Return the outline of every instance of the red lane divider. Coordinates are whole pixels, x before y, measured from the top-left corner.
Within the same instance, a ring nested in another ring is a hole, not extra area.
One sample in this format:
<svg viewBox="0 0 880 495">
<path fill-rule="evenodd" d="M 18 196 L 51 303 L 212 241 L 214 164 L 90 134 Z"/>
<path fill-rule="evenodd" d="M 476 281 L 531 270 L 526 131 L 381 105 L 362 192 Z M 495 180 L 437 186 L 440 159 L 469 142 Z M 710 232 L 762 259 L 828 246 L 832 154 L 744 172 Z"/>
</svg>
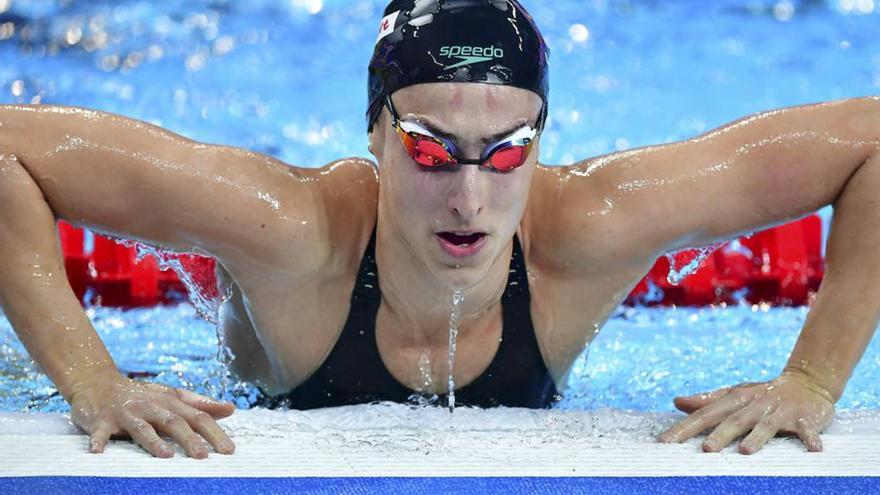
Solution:
<svg viewBox="0 0 880 495">
<path fill-rule="evenodd" d="M 742 298 L 752 303 L 767 302 L 779 305 L 804 305 L 818 289 L 824 273 L 824 260 L 821 255 L 822 225 L 817 214 L 804 219 L 763 231 L 727 244 L 711 253 L 694 272 L 677 284 L 668 282 L 670 262 L 666 256 L 660 257 L 647 275 L 633 290 L 627 299 L 627 304 L 654 304 L 696 306 L 734 302 Z M 67 273 L 72 289 L 81 302 L 108 306 L 133 307 L 172 303 L 184 298 L 188 290 L 173 271 L 160 269 L 158 261 L 150 255 L 137 262 L 135 249 L 100 236 L 94 236 L 94 252 L 86 253 L 84 231 L 59 221 L 59 232 Z M 190 254 L 172 255 L 186 270 L 203 291 L 216 296 L 215 261 L 211 258 Z M 676 266 L 683 266 L 697 255 L 697 250 L 686 250 L 672 255 Z"/>
<path fill-rule="evenodd" d="M 74 292 L 82 303 L 119 307 L 139 307 L 173 303 L 186 299 L 188 290 L 173 270 L 162 269 L 154 256 L 149 255 L 138 261 L 135 249 L 102 236 L 94 235 L 94 250 L 90 253 L 85 252 L 84 230 L 73 227 L 65 222 L 59 222 L 58 226 L 67 274 Z M 191 254 L 175 254 L 168 257 L 178 260 L 195 281 L 208 295 L 217 296 L 214 274 L 215 262 L 212 258 Z"/>
<path fill-rule="evenodd" d="M 824 260 L 822 256 L 822 223 L 819 215 L 812 215 L 803 219 L 759 232 L 727 244 L 717 249 L 700 265 L 699 269 L 676 285 L 668 282 L 669 258 L 661 257 L 643 280 L 636 286 L 627 299 L 628 304 L 636 303 L 693 306 L 736 302 L 740 298 L 752 303 L 768 302 L 777 305 L 805 305 L 818 289 L 824 274 Z M 697 250 L 687 250 L 675 254 L 676 266 L 681 266 L 696 256 Z"/>
</svg>

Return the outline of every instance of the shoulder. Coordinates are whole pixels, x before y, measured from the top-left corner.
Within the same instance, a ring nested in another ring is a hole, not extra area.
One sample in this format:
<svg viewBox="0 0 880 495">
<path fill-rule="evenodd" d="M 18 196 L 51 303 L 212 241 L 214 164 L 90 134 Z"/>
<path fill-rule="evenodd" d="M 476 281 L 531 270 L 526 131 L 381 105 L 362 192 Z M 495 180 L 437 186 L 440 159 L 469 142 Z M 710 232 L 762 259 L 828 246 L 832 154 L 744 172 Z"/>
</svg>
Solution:
<svg viewBox="0 0 880 495">
<path fill-rule="evenodd" d="M 368 200 L 377 201 L 378 195 L 378 168 L 374 161 L 363 158 L 352 157 L 333 161 L 316 170 L 326 193 L 334 197 L 352 200 Z M 343 195 L 338 187 L 345 187 L 348 194 Z"/>
<path fill-rule="evenodd" d="M 351 220 L 361 221 L 371 227 L 375 222 L 378 201 L 379 181 L 378 171 L 375 162 L 362 158 L 347 158 L 334 161 L 317 170 L 316 179 L 318 185 L 317 192 L 328 216 L 328 221 L 350 224 Z"/>
<path fill-rule="evenodd" d="M 623 200 L 628 176 L 633 176 L 635 166 L 623 153 L 589 159 L 571 166 L 549 166 L 539 165 L 536 171 L 523 224 L 528 250 L 528 260 L 550 271 L 590 273 L 642 264 L 654 255 L 653 250 L 640 237 L 635 219 L 640 213 L 630 202 Z"/>
<path fill-rule="evenodd" d="M 241 212 L 261 220 L 254 223 L 261 226 L 253 240 L 254 249 L 236 249 L 222 259 L 239 275 L 243 272 L 308 275 L 318 272 L 332 275 L 340 263 L 368 242 L 376 218 L 378 191 L 378 178 L 373 161 L 359 158 L 348 158 L 334 161 L 318 168 L 296 167 L 274 162 L 277 173 L 251 184 L 266 205 L 262 211 Z"/>
<path fill-rule="evenodd" d="M 328 256 L 327 260 L 331 266 L 343 267 L 349 264 L 345 260 L 359 259 L 369 240 L 376 223 L 379 185 L 378 171 L 375 162 L 362 158 L 346 158 L 331 162 L 317 170 L 316 176 L 318 200 L 321 209 L 320 236 L 326 241 L 322 244 Z"/>
</svg>

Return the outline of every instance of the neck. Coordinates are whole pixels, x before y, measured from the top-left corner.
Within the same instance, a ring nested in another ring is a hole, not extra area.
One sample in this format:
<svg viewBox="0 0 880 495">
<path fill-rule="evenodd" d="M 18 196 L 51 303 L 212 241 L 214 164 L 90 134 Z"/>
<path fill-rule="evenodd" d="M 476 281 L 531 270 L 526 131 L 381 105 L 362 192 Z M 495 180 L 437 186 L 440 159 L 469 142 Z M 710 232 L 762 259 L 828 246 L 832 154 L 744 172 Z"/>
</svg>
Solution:
<svg viewBox="0 0 880 495">
<path fill-rule="evenodd" d="M 403 346 L 421 347 L 447 344 L 448 339 L 450 316 L 453 311 L 453 289 L 432 274 L 425 262 L 415 255 L 388 222 L 381 222 L 381 213 L 377 225 L 376 254 L 382 300 L 391 324 L 386 327 L 386 331 Z M 507 283 L 512 245 L 512 238 L 494 259 L 486 276 L 469 288 L 462 290 L 460 338 L 483 328 L 493 309 L 499 304 Z"/>
</svg>

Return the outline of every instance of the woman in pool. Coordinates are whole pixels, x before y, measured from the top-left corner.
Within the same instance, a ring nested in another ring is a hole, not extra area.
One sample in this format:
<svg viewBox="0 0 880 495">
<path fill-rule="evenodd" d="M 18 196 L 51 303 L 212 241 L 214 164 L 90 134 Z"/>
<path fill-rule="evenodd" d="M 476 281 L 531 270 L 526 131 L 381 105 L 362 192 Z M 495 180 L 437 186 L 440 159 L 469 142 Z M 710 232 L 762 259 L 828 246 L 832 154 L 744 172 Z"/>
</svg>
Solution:
<svg viewBox="0 0 880 495">
<path fill-rule="evenodd" d="M 661 441 L 683 441 L 713 427 L 703 450 L 719 451 L 741 435 L 740 452 L 753 453 L 779 432 L 797 433 L 811 452 L 821 450 L 820 432 L 831 422 L 835 404 L 880 319 L 880 288 L 872 251 L 880 242 L 880 99 L 868 98 L 779 110 L 742 120 L 691 140 L 589 159 L 568 167 L 547 167 L 537 163 L 541 132 L 547 113 L 547 50 L 537 28 L 516 0 L 394 0 L 386 9 L 370 70 L 369 141 L 376 162 L 353 157 L 317 169 L 303 169 L 239 149 L 199 144 L 147 124 L 95 111 L 55 106 L 5 106 L 0 115 L 0 303 L 24 343 L 71 405 L 73 421 L 91 436 L 90 451 L 102 452 L 110 436 L 129 436 L 154 455 L 168 458 L 174 452 L 158 434 L 168 435 L 194 457 L 206 457 L 209 443 L 217 452 L 231 453 L 235 446 L 214 420 L 233 414 L 233 407 L 184 391 L 121 377 L 67 284 L 55 230 L 56 219 L 175 250 L 205 252 L 217 258 L 221 277 L 234 288 L 220 315 L 237 373 L 293 407 L 307 408 L 385 400 L 405 401 L 411 394 L 443 394 L 450 373 L 464 404 L 545 407 L 552 403 L 573 362 L 657 256 L 673 249 L 710 244 L 804 215 L 831 203 L 836 207 L 826 277 L 790 360 L 779 378 L 674 400 L 677 407 L 691 415 L 660 436 Z M 453 297 L 460 298 L 461 323 L 454 369 L 448 368 L 448 330 Z"/>
</svg>

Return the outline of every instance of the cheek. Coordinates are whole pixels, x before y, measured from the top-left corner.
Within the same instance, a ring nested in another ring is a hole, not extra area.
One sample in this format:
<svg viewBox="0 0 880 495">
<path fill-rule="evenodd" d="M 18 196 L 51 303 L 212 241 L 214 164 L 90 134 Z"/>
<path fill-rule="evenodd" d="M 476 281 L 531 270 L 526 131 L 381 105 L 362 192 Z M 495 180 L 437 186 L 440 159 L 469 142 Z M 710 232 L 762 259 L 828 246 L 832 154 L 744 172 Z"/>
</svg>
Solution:
<svg viewBox="0 0 880 495">
<path fill-rule="evenodd" d="M 392 200 L 399 209 L 400 214 L 408 214 L 419 213 L 423 216 L 425 212 L 431 212 L 443 206 L 444 191 L 446 187 L 438 174 L 421 172 L 416 166 L 410 163 L 402 163 L 394 170 L 393 177 L 389 177 L 391 186 L 390 191 Z"/>
<path fill-rule="evenodd" d="M 520 176 L 497 176 L 498 180 L 493 181 L 489 195 L 491 207 L 496 210 L 502 209 L 508 211 L 521 209 L 520 206 L 524 204 L 527 199 L 530 185 L 530 177 L 524 174 Z"/>
</svg>

